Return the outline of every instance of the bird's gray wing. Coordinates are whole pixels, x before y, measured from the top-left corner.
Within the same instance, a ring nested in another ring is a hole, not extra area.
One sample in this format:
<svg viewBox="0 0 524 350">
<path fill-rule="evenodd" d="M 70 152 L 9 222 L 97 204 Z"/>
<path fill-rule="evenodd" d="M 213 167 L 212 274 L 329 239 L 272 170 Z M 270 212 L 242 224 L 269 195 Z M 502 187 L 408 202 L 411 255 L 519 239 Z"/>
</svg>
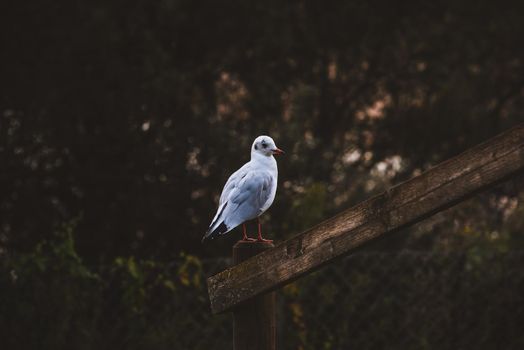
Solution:
<svg viewBox="0 0 524 350">
<path fill-rule="evenodd" d="M 233 189 L 239 186 L 240 181 L 246 176 L 250 169 L 250 163 L 248 162 L 230 176 L 224 187 L 220 197 L 219 203 L 219 207 L 228 199 Z"/>
<path fill-rule="evenodd" d="M 262 213 L 264 207 L 271 195 L 273 179 L 270 173 L 263 171 L 251 171 L 247 166 L 247 170 L 241 168 L 230 177 L 222 193 L 219 208 L 208 230 L 204 236 L 203 240 L 207 238 L 214 238 L 215 236 L 224 234 L 246 221 L 253 219 Z"/>
<path fill-rule="evenodd" d="M 265 204 L 269 200 L 273 179 L 269 173 L 265 171 L 249 171 L 241 178 L 236 187 L 232 189 L 226 201 L 227 205 L 223 213 L 224 221 L 228 227 L 232 228 L 237 226 L 260 215 Z"/>
<path fill-rule="evenodd" d="M 239 169 L 232 174 L 228 179 L 223 189 L 220 197 L 218 209 L 209 227 L 208 232 L 209 233 L 213 232 L 217 228 L 220 223 L 224 221 L 224 211 L 227 206 L 227 202 L 232 193 L 234 193 L 240 184 L 242 180 L 250 170 L 250 163 L 248 162 Z"/>
</svg>

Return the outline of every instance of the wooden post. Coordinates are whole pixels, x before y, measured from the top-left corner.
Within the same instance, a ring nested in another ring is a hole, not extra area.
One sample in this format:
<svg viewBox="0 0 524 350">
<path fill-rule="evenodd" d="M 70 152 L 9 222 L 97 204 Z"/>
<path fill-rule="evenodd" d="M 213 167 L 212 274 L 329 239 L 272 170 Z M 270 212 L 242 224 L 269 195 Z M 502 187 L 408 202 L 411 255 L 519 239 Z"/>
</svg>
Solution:
<svg viewBox="0 0 524 350">
<path fill-rule="evenodd" d="M 217 313 L 225 312 L 239 304 L 276 289 L 301 277 L 349 253 L 365 243 L 413 224 L 462 201 L 471 196 L 510 177 L 524 172 L 524 122 L 482 144 L 478 145 L 451 159 L 447 160 L 419 175 L 355 206 L 308 230 L 279 244 L 275 247 L 213 276 L 208 278 L 208 288 L 212 312 Z"/>
<path fill-rule="evenodd" d="M 233 310 L 234 326 L 233 325 L 234 341 L 234 350 L 276 350 L 276 337 L 275 292 L 271 292 L 256 297 L 236 306 Z M 233 248 L 233 263 L 236 265 L 261 252 L 274 247 L 273 243 L 259 242 L 250 242 L 238 241 Z"/>
</svg>

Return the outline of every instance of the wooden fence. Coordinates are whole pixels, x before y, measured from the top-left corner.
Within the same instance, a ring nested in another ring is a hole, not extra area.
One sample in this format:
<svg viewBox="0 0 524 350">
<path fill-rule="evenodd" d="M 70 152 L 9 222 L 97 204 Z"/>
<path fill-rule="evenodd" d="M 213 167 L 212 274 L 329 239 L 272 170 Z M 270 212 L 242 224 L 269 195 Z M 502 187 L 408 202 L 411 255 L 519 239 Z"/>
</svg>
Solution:
<svg viewBox="0 0 524 350">
<path fill-rule="evenodd" d="M 212 312 L 220 313 L 232 310 L 237 320 L 241 311 L 244 322 L 235 322 L 234 341 L 235 349 L 274 349 L 274 303 L 268 302 L 269 298 L 274 298 L 271 292 L 349 253 L 365 243 L 413 224 L 452 206 L 485 189 L 509 178 L 524 170 L 524 123 L 515 127 L 440 164 L 419 175 L 353 207 L 302 233 L 275 246 L 256 247 L 256 243 L 252 243 L 252 253 L 244 251 L 242 259 L 236 259 L 236 265 L 207 279 Z M 252 313 L 251 319 L 245 315 L 245 310 L 252 310 L 266 304 L 264 314 Z M 264 339 L 255 338 L 260 332 L 268 334 Z"/>
</svg>

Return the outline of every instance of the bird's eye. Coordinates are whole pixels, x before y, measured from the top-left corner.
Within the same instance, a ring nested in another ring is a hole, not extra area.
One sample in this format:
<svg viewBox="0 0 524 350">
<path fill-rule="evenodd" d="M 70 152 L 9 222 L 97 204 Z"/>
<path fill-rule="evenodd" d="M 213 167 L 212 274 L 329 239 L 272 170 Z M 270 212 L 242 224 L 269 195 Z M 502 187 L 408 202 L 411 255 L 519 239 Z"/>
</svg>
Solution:
<svg viewBox="0 0 524 350">
<path fill-rule="evenodd" d="M 262 146 L 263 148 L 267 148 L 267 144 L 264 142 L 262 142 Z"/>
</svg>

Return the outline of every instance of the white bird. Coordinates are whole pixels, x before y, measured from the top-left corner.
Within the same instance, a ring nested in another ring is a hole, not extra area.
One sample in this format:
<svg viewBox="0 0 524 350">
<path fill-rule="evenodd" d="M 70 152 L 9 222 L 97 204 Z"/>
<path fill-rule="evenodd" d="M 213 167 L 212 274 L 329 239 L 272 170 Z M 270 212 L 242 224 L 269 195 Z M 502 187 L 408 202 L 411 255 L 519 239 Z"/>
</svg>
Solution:
<svg viewBox="0 0 524 350">
<path fill-rule="evenodd" d="M 285 153 L 276 146 L 274 141 L 271 137 L 263 135 L 256 138 L 251 146 L 251 160 L 230 176 L 221 194 L 217 212 L 202 240 L 213 239 L 230 231 L 241 224 L 243 225 L 243 241 L 252 241 L 256 240 L 247 237 L 245 222 L 257 218 L 258 224 L 258 241 L 267 242 L 273 242 L 262 238 L 260 221 L 258 219 L 272 204 L 276 195 L 278 174 L 277 163 L 273 156 Z"/>
</svg>

